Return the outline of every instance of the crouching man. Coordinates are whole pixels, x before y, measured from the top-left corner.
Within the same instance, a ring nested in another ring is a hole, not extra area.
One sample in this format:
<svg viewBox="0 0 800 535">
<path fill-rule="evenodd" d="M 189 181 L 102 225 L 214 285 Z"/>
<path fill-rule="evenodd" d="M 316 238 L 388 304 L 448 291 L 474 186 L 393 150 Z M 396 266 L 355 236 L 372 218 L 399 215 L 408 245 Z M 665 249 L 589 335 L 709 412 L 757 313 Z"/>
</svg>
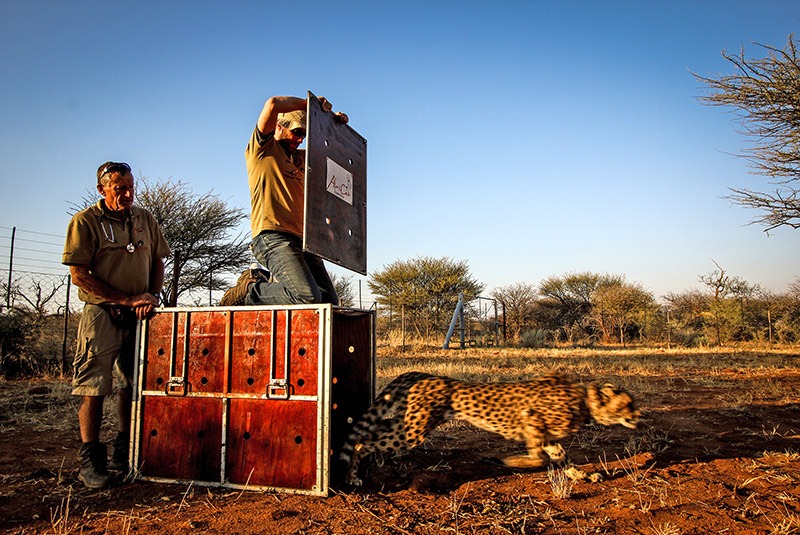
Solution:
<svg viewBox="0 0 800 535">
<path fill-rule="evenodd" d="M 74 363 L 73 394 L 82 397 L 78 415 L 82 444 L 79 455 L 80 464 L 79 479 L 89 488 L 103 488 L 109 484 L 108 468 L 128 472 L 135 336 L 137 320 L 149 317 L 158 303 L 164 280 L 164 258 L 172 253 L 155 218 L 146 210 L 133 206 L 135 180 L 127 163 L 106 162 L 97 170 L 97 189 L 102 197 L 97 204 L 75 214 L 69 223 L 62 263 L 69 266 L 73 282 L 79 289 L 79 298 L 85 303 L 78 330 L 78 345 Z M 106 445 L 99 442 L 104 398 L 112 393 L 112 379 L 115 374 L 117 378 L 117 406 L 119 425 L 110 464 L 108 460 Z"/>
</svg>

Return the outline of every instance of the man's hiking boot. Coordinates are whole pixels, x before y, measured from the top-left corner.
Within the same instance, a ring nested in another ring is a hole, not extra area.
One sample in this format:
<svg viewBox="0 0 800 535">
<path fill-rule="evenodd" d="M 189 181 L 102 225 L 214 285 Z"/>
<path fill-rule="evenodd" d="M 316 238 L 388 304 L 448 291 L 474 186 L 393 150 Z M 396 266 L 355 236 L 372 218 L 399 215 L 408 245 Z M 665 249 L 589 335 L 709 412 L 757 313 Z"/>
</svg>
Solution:
<svg viewBox="0 0 800 535">
<path fill-rule="evenodd" d="M 107 468 L 107 449 L 106 445 L 96 440 L 95 442 L 83 443 L 79 453 L 80 468 L 78 478 L 88 489 L 98 489 L 106 487 L 109 483 L 109 478 Z"/>
<path fill-rule="evenodd" d="M 220 306 L 237 306 L 245 304 L 245 300 L 250 287 L 257 282 L 269 282 L 270 278 L 269 272 L 256 268 L 252 268 L 244 271 L 237 281 L 236 285 L 225 292 L 223 296 L 220 300 Z"/>
<path fill-rule="evenodd" d="M 125 433 L 119 432 L 113 442 L 113 449 L 111 459 L 109 463 L 108 468 L 115 471 L 121 471 L 126 474 L 129 470 L 129 455 L 130 433 Z"/>
</svg>

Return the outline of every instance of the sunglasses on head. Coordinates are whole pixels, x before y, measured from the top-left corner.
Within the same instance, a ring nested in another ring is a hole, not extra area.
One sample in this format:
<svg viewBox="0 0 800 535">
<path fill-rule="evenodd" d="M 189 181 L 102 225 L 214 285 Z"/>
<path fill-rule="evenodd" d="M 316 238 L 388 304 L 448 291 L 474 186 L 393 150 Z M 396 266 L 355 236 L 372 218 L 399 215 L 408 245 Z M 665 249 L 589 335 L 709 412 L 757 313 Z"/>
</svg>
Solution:
<svg viewBox="0 0 800 535">
<path fill-rule="evenodd" d="M 125 173 L 131 173 L 131 168 L 128 164 L 123 162 L 118 163 L 110 163 L 104 167 L 98 178 L 99 179 L 107 174 L 112 172 Z"/>
</svg>

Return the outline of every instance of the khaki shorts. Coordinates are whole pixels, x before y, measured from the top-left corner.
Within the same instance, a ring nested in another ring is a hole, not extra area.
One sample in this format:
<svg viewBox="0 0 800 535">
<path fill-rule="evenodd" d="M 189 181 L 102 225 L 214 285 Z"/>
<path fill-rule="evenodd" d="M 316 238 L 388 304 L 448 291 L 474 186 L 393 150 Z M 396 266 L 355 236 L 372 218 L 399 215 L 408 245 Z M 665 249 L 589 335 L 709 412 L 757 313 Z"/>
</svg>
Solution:
<svg viewBox="0 0 800 535">
<path fill-rule="evenodd" d="M 118 388 L 127 388 L 132 386 L 135 346 L 135 323 L 133 329 L 122 328 L 113 323 L 109 314 L 98 305 L 85 304 L 78 328 L 78 346 L 74 361 L 73 394 L 84 396 L 109 396 L 112 392 L 112 377 L 116 374 Z"/>
</svg>

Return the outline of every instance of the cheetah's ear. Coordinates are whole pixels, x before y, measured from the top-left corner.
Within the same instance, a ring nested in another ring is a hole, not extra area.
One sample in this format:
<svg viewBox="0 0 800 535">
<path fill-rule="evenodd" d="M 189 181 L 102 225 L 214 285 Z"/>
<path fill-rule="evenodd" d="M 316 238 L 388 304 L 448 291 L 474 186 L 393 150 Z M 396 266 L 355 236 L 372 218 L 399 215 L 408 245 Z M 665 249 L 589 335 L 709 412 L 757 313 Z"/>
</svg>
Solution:
<svg viewBox="0 0 800 535">
<path fill-rule="evenodd" d="M 587 386 L 587 398 L 591 405 L 597 408 L 605 406 L 615 396 L 615 387 L 609 383 L 605 384 L 601 387 L 593 383 Z"/>
</svg>

